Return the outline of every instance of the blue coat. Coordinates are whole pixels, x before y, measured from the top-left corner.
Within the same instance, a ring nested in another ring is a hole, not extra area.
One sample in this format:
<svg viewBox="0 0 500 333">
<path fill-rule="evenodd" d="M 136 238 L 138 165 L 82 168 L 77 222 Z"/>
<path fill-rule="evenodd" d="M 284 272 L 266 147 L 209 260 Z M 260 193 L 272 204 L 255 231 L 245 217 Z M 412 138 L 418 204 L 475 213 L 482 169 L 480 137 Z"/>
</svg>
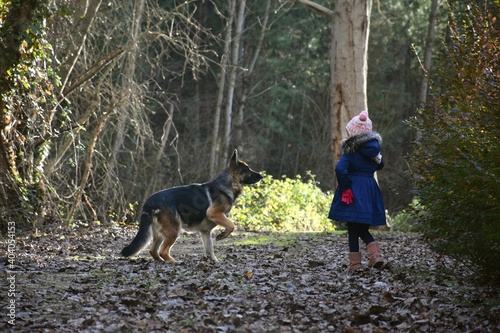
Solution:
<svg viewBox="0 0 500 333">
<path fill-rule="evenodd" d="M 341 146 L 343 154 L 337 164 L 335 170 L 338 184 L 328 217 L 333 220 L 348 222 L 355 222 L 377 226 L 386 224 L 385 211 L 382 195 L 379 187 L 374 177 L 374 172 L 383 168 L 384 164 L 383 158 L 379 164 L 372 159 L 380 153 L 380 148 L 381 138 L 379 134 L 371 132 L 350 137 L 342 142 Z M 354 199 L 352 204 L 348 205 L 341 201 L 342 192 L 350 188 L 352 190 Z"/>
</svg>

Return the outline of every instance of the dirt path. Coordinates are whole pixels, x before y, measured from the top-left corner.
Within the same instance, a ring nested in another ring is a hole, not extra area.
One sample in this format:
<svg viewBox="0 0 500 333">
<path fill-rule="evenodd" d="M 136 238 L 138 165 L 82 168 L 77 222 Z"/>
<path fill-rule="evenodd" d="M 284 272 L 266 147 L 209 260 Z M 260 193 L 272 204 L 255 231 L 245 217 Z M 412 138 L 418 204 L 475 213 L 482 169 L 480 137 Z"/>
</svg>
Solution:
<svg viewBox="0 0 500 333">
<path fill-rule="evenodd" d="M 428 249 L 415 235 L 382 232 L 377 235 L 390 266 L 380 271 L 366 268 L 354 275 L 346 274 L 346 236 L 333 234 L 296 234 L 292 235 L 236 233 L 216 245 L 216 254 L 221 261 L 217 266 L 201 260 L 202 248 L 197 235 L 184 234 L 171 251 L 180 264 L 174 265 L 153 262 L 145 250 L 137 259 L 123 259 L 116 255 L 135 235 L 136 229 L 115 227 L 110 229 L 57 229 L 48 234 L 17 237 L 15 272 L 8 271 L 7 255 L 3 253 L 0 263 L 2 271 L 1 305 L 4 310 L 15 300 L 15 332 L 307 332 L 500 332 L 498 291 L 473 286 L 467 279 L 468 272 L 452 260 L 439 257 Z M 13 330 L 5 314 L 0 323 L 0 332 Z M 9 292 L 9 287 L 15 286 L 14 297 Z M 6 243 L 2 240 L 1 248 L 6 249 Z"/>
</svg>

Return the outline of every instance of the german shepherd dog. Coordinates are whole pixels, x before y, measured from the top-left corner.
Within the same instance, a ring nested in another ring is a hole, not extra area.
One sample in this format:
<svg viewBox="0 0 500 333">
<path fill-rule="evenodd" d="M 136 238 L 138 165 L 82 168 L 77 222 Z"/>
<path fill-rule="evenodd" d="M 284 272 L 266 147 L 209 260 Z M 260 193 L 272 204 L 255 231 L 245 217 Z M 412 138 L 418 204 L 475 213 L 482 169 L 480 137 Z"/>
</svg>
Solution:
<svg viewBox="0 0 500 333">
<path fill-rule="evenodd" d="M 121 256 L 128 257 L 136 255 L 152 240 L 150 254 L 155 260 L 175 263 L 176 261 L 170 254 L 171 248 L 180 235 L 182 229 L 189 231 L 196 231 L 200 233 L 204 247 L 205 254 L 213 263 L 218 261 L 214 253 L 211 235 L 212 229 L 218 225 L 225 228 L 216 236 L 216 240 L 221 240 L 229 236 L 234 231 L 234 224 L 227 216 L 236 200 L 243 190 L 243 185 L 256 183 L 263 179 L 262 175 L 250 169 L 248 164 L 238 159 L 238 152 L 235 150 L 228 165 L 218 177 L 207 183 L 181 186 L 159 191 L 147 199 L 143 207 L 138 233 L 130 244 L 121 250 Z"/>
</svg>

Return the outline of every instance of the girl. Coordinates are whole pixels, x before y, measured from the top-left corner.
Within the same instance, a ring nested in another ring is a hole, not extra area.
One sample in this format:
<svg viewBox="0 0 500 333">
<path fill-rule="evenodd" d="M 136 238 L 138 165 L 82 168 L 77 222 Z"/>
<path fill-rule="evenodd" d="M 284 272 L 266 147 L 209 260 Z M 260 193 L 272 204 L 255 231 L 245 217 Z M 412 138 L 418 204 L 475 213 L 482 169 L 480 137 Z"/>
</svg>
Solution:
<svg viewBox="0 0 500 333">
<path fill-rule="evenodd" d="M 384 163 L 380 150 L 381 138 L 379 134 L 372 131 L 372 123 L 366 111 L 362 111 L 359 115 L 352 118 L 346 126 L 349 137 L 341 142 L 342 155 L 336 166 L 335 170 L 338 184 L 328 217 L 333 220 L 347 222 L 349 246 L 349 273 L 361 268 L 361 255 L 359 251 L 359 237 L 367 245 L 367 249 L 370 256 L 369 267 L 382 268 L 383 260 L 380 252 L 379 245 L 369 231 L 370 226 L 386 225 L 385 211 L 381 191 L 374 177 L 374 172 L 383 168 Z"/>
</svg>

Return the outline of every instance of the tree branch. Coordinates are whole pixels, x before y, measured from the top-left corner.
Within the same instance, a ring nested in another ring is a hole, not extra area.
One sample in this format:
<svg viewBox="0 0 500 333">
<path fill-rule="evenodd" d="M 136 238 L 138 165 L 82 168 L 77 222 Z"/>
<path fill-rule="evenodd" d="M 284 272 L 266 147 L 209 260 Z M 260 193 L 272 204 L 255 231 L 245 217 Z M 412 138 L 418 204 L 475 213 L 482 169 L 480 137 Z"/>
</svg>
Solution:
<svg viewBox="0 0 500 333">
<path fill-rule="evenodd" d="M 327 8 L 312 1 L 306 0 L 298 0 L 301 4 L 318 12 L 328 17 L 332 17 L 334 12 L 334 11 Z"/>
<path fill-rule="evenodd" d="M 109 63 L 113 60 L 118 57 L 125 52 L 125 48 L 120 47 L 104 56 L 91 65 L 88 69 L 74 80 L 75 82 L 67 89 L 61 94 L 64 96 L 66 96 L 81 85 L 90 79 Z"/>
</svg>

